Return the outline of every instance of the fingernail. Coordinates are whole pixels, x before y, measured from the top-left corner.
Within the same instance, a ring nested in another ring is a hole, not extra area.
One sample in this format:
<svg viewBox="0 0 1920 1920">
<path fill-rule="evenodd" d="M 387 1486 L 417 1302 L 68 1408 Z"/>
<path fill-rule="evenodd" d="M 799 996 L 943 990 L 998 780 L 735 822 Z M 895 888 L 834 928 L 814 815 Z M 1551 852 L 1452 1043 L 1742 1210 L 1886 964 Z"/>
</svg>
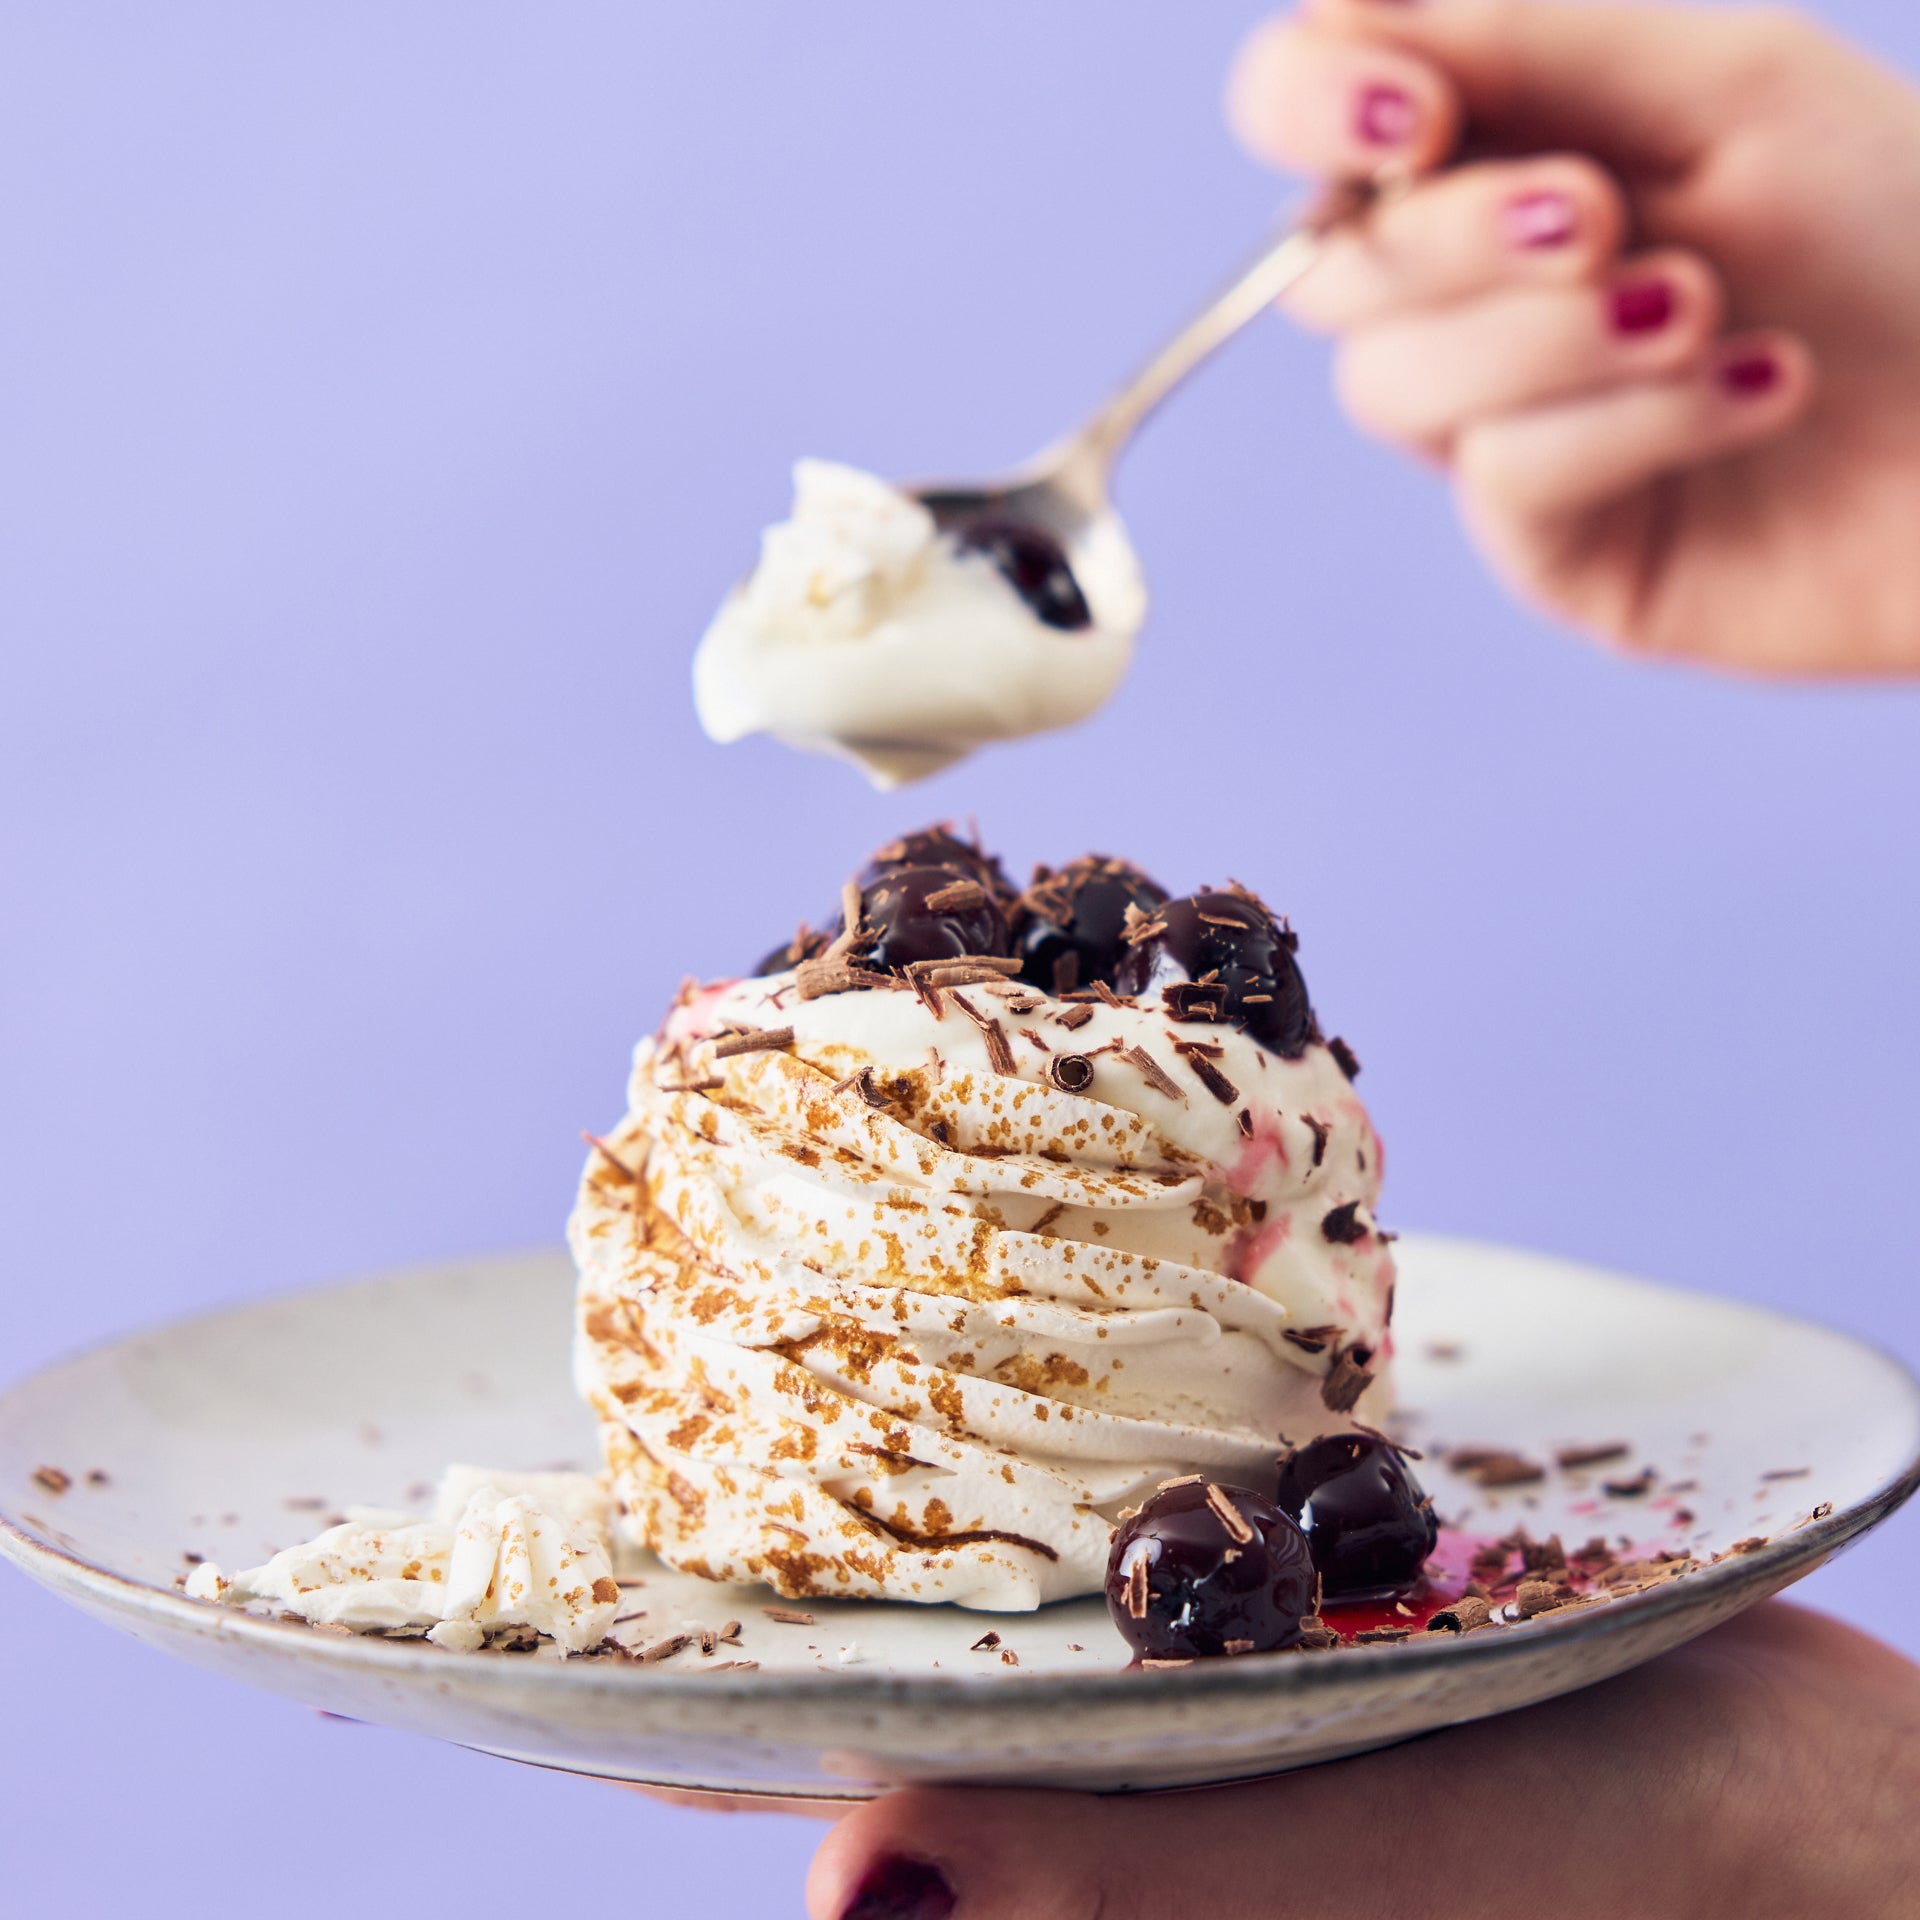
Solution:
<svg viewBox="0 0 1920 1920">
<path fill-rule="evenodd" d="M 1745 355 L 1729 362 L 1721 368 L 1720 377 L 1723 387 L 1737 397 L 1749 397 L 1767 393 L 1778 384 L 1782 371 L 1779 362 L 1771 355 L 1763 352 Z"/>
<path fill-rule="evenodd" d="M 1674 316 L 1675 298 L 1672 287 L 1662 279 L 1624 284 L 1616 288 L 1612 296 L 1612 317 L 1616 331 L 1629 335 L 1649 333 L 1663 329 Z"/>
<path fill-rule="evenodd" d="M 1501 211 L 1502 229 L 1509 243 L 1524 249 L 1541 250 L 1563 246 L 1574 238 L 1578 227 L 1577 211 L 1569 195 L 1553 191 L 1540 191 L 1517 197 L 1508 203 Z"/>
<path fill-rule="evenodd" d="M 1411 138 L 1417 126 L 1417 107 L 1411 95 L 1397 85 L 1374 83 L 1362 88 L 1355 105 L 1355 129 L 1360 139 L 1374 146 L 1401 146 Z"/>
<path fill-rule="evenodd" d="M 882 1859 L 865 1878 L 840 1920 L 949 1920 L 957 1900 L 945 1877 L 931 1863 L 895 1856 Z"/>
</svg>

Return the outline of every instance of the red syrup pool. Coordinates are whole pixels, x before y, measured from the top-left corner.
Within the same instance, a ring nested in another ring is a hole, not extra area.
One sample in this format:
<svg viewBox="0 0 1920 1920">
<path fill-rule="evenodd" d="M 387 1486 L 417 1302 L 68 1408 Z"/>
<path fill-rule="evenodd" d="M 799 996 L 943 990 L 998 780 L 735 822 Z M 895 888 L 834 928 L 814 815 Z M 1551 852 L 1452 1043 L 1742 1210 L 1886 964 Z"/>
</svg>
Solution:
<svg viewBox="0 0 1920 1920">
<path fill-rule="evenodd" d="M 1425 1563 L 1419 1583 L 1401 1598 L 1327 1603 L 1322 1610 L 1323 1623 L 1346 1644 L 1362 1642 L 1367 1635 L 1426 1632 L 1433 1617 L 1448 1608 L 1476 1583 L 1497 1611 L 1515 1598 L 1521 1581 L 1530 1575 L 1516 1535 L 1494 1537 L 1443 1526 L 1434 1552 Z M 1594 1556 L 1581 1541 L 1568 1547 L 1562 1577 L 1577 1593 L 1595 1592 L 1609 1567 L 1661 1556 L 1661 1546 L 1635 1544 L 1622 1535 L 1615 1547 Z"/>
<path fill-rule="evenodd" d="M 1461 1597 L 1474 1576 L 1470 1568 L 1475 1556 L 1497 1546 L 1496 1539 L 1442 1526 L 1436 1548 L 1426 1561 L 1418 1584 L 1401 1598 L 1326 1603 L 1321 1618 L 1346 1643 L 1354 1643 L 1364 1634 L 1404 1630 L 1414 1633 L 1425 1631 L 1431 1619 Z"/>
</svg>

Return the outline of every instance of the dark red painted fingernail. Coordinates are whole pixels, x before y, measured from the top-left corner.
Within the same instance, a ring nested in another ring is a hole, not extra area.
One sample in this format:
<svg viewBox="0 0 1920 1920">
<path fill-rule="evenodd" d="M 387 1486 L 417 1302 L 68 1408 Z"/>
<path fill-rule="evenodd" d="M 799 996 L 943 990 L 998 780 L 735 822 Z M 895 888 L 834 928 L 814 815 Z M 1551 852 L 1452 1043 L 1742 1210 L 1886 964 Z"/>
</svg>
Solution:
<svg viewBox="0 0 1920 1920">
<path fill-rule="evenodd" d="M 948 1920 L 956 1905 L 956 1897 L 941 1871 L 927 1862 L 894 1856 L 883 1859 L 872 1869 L 841 1916 L 841 1920 Z"/>
<path fill-rule="evenodd" d="M 1672 287 L 1662 279 L 1623 284 L 1615 289 L 1612 296 L 1612 319 L 1617 332 L 1632 335 L 1651 333 L 1663 328 L 1673 319 L 1676 302 Z"/>
<path fill-rule="evenodd" d="M 1510 244 L 1529 250 L 1544 250 L 1564 246 L 1574 238 L 1578 229 L 1578 215 L 1573 202 L 1566 194 L 1554 191 L 1541 191 L 1522 195 L 1512 200 L 1501 210 L 1500 221 L 1503 234 Z"/>
<path fill-rule="evenodd" d="M 1355 129 L 1360 139 L 1373 146 L 1394 147 L 1405 144 L 1417 129 L 1418 109 L 1411 95 L 1397 85 L 1374 83 L 1362 88 L 1355 105 Z"/>
<path fill-rule="evenodd" d="M 1782 375 L 1780 363 L 1770 354 L 1759 352 L 1741 356 L 1726 363 L 1720 370 L 1720 382 L 1728 392 L 1738 397 L 1753 397 L 1770 391 L 1778 385 Z"/>
</svg>

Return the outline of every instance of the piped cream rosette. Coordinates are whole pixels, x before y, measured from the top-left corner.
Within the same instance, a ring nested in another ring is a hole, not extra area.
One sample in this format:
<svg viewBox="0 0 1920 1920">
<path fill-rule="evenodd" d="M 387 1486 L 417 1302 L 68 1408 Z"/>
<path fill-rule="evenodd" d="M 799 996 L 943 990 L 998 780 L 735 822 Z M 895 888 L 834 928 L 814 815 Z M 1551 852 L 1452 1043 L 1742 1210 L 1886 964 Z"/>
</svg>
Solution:
<svg viewBox="0 0 1920 1920">
<path fill-rule="evenodd" d="M 1394 1265 L 1370 1215 L 1381 1176 L 1379 1142 L 1338 1061 L 1321 1044 L 1288 1061 L 1230 1028 L 1174 1026 L 1163 1012 L 1096 999 L 1060 1000 L 1007 980 L 918 993 L 899 981 L 803 999 L 791 972 L 685 995 L 660 1035 L 637 1048 L 626 1119 L 589 1159 L 570 1231 L 580 1273 L 577 1380 L 599 1417 L 622 1527 L 675 1566 L 717 1579 L 764 1581 L 786 1596 L 876 1597 L 1014 1611 L 1101 1589 L 1114 1516 L 1165 1479 L 1192 1471 L 1261 1480 L 1281 1443 L 1338 1428 L 1383 1406 Z"/>
</svg>

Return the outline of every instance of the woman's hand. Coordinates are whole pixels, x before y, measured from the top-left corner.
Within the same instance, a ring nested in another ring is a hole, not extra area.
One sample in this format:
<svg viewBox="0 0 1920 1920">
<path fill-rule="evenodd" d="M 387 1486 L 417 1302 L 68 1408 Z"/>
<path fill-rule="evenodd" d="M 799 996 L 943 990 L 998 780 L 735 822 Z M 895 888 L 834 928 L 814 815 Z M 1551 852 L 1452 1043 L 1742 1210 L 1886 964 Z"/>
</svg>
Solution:
<svg viewBox="0 0 1920 1920">
<path fill-rule="evenodd" d="M 1774 1602 L 1639 1670 L 1553 1702 L 1362 1758 L 1234 1788 L 1151 1798 L 914 1789 L 868 1804 L 839 1823 L 820 1848 L 808 1884 L 812 1920 L 1418 1920 L 1888 1920 L 1920 1911 L 1920 1670 L 1876 1642 L 1824 1617 Z"/>
<path fill-rule="evenodd" d="M 1413 173 L 1413 189 L 1335 247 L 1289 302 L 1300 321 L 1339 336 L 1339 391 L 1360 426 L 1448 468 L 1470 530 L 1495 566 L 1525 598 L 1626 649 L 1772 673 L 1887 674 L 1920 669 L 1920 92 L 1790 12 L 1548 0 L 1309 0 L 1299 17 L 1262 27 L 1244 49 L 1231 86 L 1231 115 L 1245 142 L 1271 162 L 1321 174 Z"/>
</svg>

